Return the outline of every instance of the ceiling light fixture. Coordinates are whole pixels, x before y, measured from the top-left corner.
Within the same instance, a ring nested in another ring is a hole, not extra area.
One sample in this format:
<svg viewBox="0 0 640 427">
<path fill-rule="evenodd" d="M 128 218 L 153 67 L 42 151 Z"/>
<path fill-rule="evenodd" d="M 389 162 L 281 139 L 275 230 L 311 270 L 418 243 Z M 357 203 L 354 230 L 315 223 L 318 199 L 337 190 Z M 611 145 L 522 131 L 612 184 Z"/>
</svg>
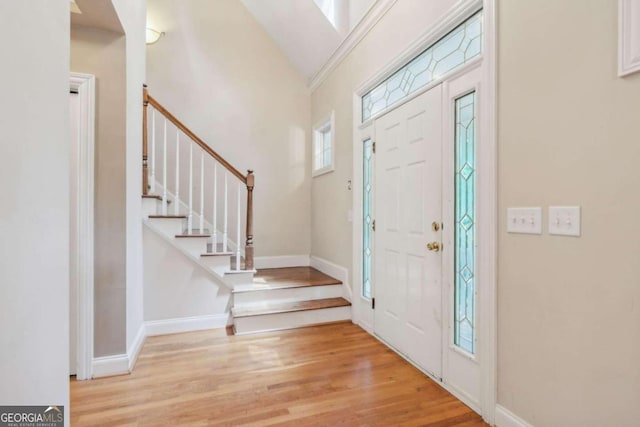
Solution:
<svg viewBox="0 0 640 427">
<path fill-rule="evenodd" d="M 148 45 L 156 43 L 161 37 L 165 35 L 165 33 L 163 32 L 158 31 L 154 29 L 146 27 L 146 44 Z"/>
<path fill-rule="evenodd" d="M 82 14 L 82 12 L 78 6 L 75 0 L 70 0 L 70 9 L 71 13 Z"/>
</svg>

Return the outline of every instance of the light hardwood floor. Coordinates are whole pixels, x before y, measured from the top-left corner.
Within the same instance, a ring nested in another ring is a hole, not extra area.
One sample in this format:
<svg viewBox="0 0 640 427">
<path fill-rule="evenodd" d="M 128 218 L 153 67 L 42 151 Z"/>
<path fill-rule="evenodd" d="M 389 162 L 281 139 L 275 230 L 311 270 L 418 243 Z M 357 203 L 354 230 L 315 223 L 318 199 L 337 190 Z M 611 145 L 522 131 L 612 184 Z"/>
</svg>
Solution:
<svg viewBox="0 0 640 427">
<path fill-rule="evenodd" d="M 188 426 L 279 425 L 302 426 L 486 426 L 478 415 L 356 325 L 347 322 L 336 324 L 254 335 L 227 336 L 224 329 L 147 338 L 133 373 L 129 375 L 81 382 L 71 380 L 71 426 Z"/>
</svg>

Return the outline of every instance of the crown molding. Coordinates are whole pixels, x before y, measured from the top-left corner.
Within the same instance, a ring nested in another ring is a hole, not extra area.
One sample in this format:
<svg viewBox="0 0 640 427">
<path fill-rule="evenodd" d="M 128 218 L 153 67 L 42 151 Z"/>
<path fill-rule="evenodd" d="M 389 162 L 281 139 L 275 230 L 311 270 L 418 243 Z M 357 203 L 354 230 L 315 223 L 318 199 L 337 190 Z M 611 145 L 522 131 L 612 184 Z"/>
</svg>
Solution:
<svg viewBox="0 0 640 427">
<path fill-rule="evenodd" d="M 372 5 L 363 18 L 352 30 L 332 54 L 319 71 L 309 80 L 308 85 L 311 92 L 315 91 L 326 79 L 331 73 L 363 39 L 368 33 L 398 0 L 379 0 Z"/>
</svg>

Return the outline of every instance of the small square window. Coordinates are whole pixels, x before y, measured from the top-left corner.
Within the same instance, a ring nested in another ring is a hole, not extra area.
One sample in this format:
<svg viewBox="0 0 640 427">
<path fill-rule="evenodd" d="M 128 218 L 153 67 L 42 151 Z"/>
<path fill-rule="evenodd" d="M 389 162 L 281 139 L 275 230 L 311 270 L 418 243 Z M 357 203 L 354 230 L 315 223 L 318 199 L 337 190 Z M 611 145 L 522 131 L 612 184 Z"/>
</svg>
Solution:
<svg viewBox="0 0 640 427">
<path fill-rule="evenodd" d="M 314 136 L 313 141 L 312 176 L 318 176 L 330 172 L 334 170 L 334 140 L 333 136 L 334 132 L 334 113 L 332 113 L 314 127 L 313 136 Z"/>
</svg>

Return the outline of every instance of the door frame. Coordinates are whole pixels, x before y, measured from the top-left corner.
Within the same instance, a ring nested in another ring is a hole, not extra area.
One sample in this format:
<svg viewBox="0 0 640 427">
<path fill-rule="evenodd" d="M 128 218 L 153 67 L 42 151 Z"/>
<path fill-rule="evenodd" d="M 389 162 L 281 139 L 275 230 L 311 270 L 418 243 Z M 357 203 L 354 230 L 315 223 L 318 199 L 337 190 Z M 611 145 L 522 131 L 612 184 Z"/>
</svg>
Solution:
<svg viewBox="0 0 640 427">
<path fill-rule="evenodd" d="M 78 285 L 77 304 L 77 362 L 76 379 L 81 380 L 91 379 L 94 341 L 94 189 L 95 137 L 95 76 L 87 74 L 71 72 L 69 80 L 70 90 L 78 94 L 80 116 L 78 150 L 78 169 L 76 190 L 77 204 L 76 210 L 77 226 L 77 237 L 76 270 L 69 273 L 76 276 Z"/>
<path fill-rule="evenodd" d="M 393 58 L 370 78 L 360 84 L 353 94 L 353 196 L 352 205 L 354 222 L 359 221 L 352 228 L 352 270 L 354 287 L 353 294 L 353 321 L 375 337 L 371 301 L 362 297 L 362 175 L 363 141 L 370 137 L 375 141 L 375 119 L 391 109 L 384 110 L 362 123 L 361 116 L 362 97 L 397 70 L 461 23 L 479 9 L 483 8 L 483 52 L 481 56 L 472 60 L 441 79 L 436 80 L 398 103 L 394 108 L 415 98 L 434 86 L 463 74 L 473 68 L 481 67 L 483 94 L 478 110 L 484 118 L 482 131 L 483 149 L 477 153 L 477 175 L 478 255 L 477 281 L 482 290 L 478 295 L 477 303 L 483 317 L 478 326 L 479 336 L 483 338 L 478 344 L 481 384 L 480 411 L 485 421 L 493 426 L 497 398 L 497 215 L 497 99 L 496 64 L 497 58 L 496 17 L 496 0 L 465 0 L 458 3 L 420 37 Z M 442 382 L 438 382 L 466 404 L 466 397 Z M 375 296 L 375 281 L 371 290 Z"/>
</svg>

